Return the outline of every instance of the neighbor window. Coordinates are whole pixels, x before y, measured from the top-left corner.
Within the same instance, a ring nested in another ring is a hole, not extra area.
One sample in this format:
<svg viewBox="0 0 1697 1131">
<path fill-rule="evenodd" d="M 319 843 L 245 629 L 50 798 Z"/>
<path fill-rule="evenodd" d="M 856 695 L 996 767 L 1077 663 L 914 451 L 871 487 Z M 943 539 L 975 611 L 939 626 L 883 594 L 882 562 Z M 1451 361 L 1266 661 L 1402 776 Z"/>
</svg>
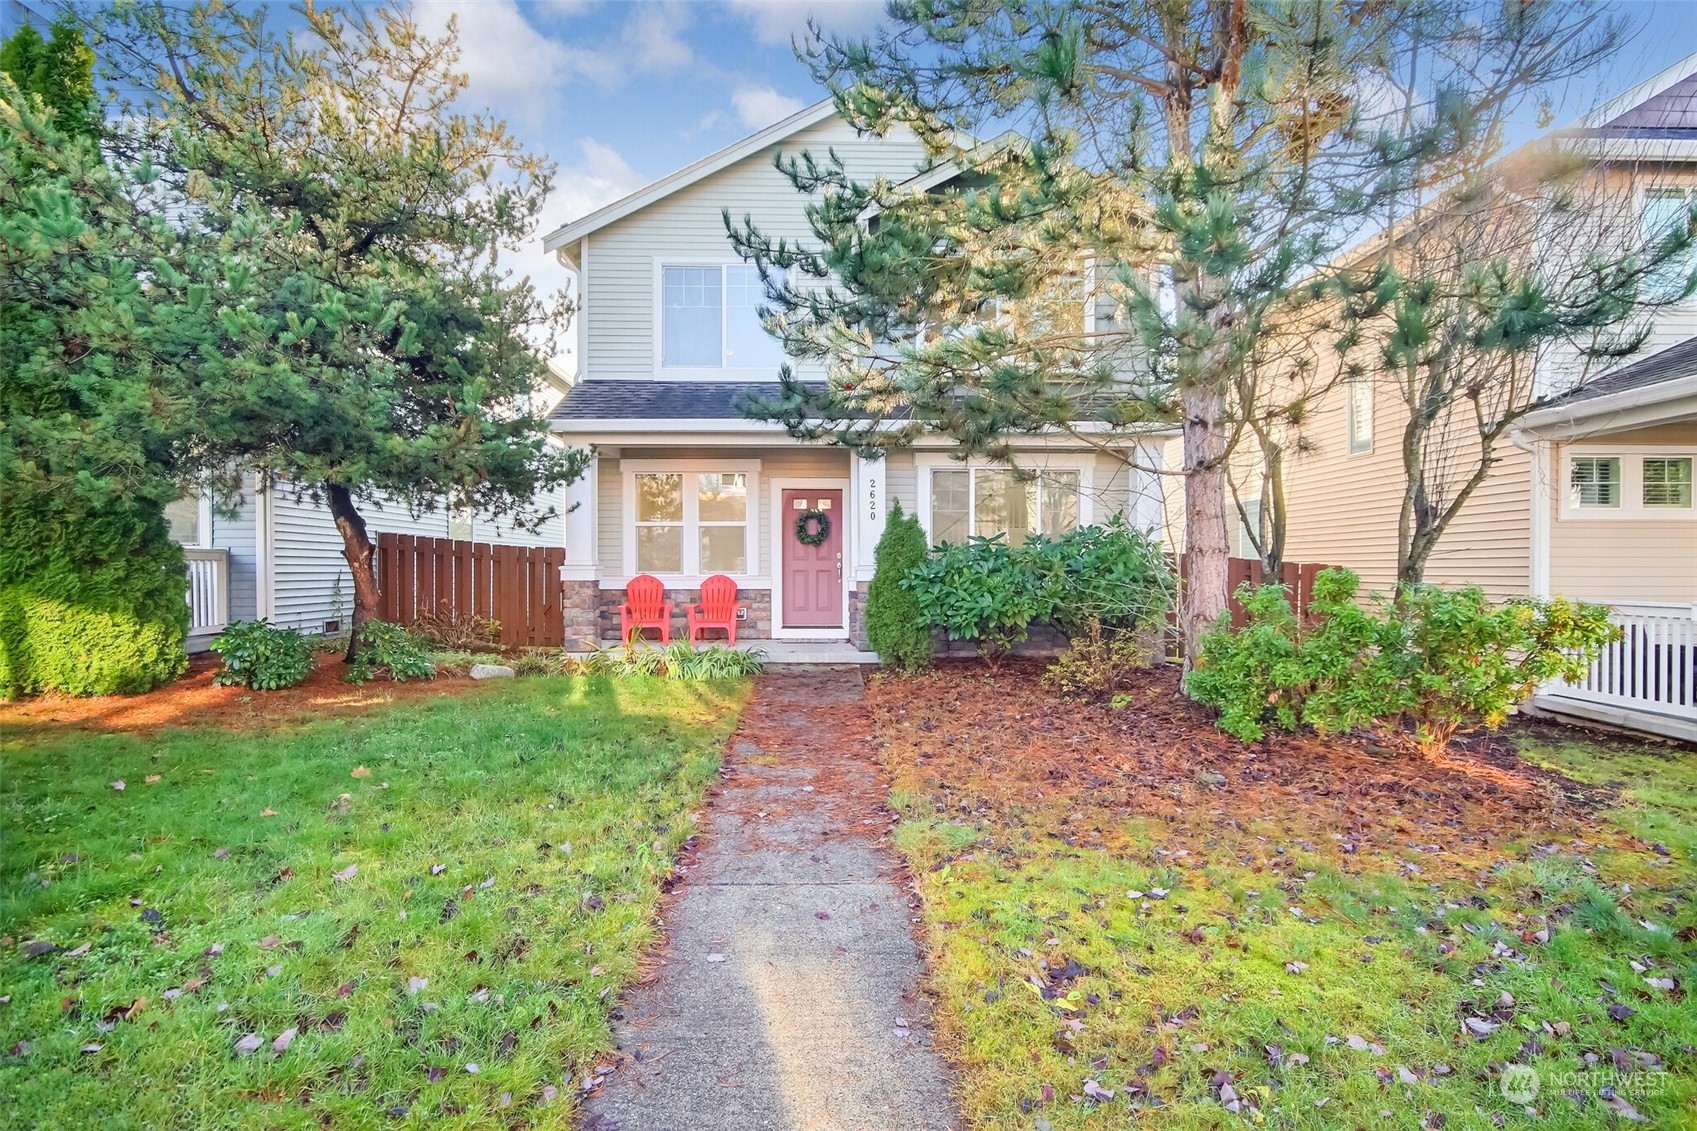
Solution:
<svg viewBox="0 0 1697 1131">
<path fill-rule="evenodd" d="M 1653 252 L 1657 244 L 1682 228 L 1688 218 L 1691 197 L 1682 189 L 1651 189 L 1645 195 L 1642 217 L 1642 233 L 1649 251 Z M 1648 287 L 1656 297 L 1667 298 L 1680 294 L 1697 263 L 1697 249 L 1688 247 L 1663 264 L 1651 276 Z"/>
<path fill-rule="evenodd" d="M 1621 502 L 1621 460 L 1617 457 L 1584 457 L 1572 459 L 1570 475 L 1570 490 L 1572 505 L 1577 508 L 1618 508 Z"/>
<path fill-rule="evenodd" d="M 784 361 L 781 345 L 762 325 L 757 311 L 766 298 L 758 269 L 750 265 L 668 266 L 662 267 L 662 366 L 673 368 L 747 369 L 777 370 Z"/>
<path fill-rule="evenodd" d="M 1370 381 L 1357 379 L 1350 382 L 1347 387 L 1347 429 L 1348 451 L 1352 453 L 1364 453 L 1372 451 L 1373 437 L 1373 390 Z"/>
<path fill-rule="evenodd" d="M 973 535 L 984 537 L 1002 534 L 1011 545 L 1020 545 L 1037 533 L 1054 539 L 1080 526 L 1081 476 L 1077 470 L 1046 471 L 1024 479 L 1009 469 L 982 468 L 978 469 L 934 469 L 930 477 L 931 531 L 933 543 L 960 544 Z"/>
<path fill-rule="evenodd" d="M 1256 539 L 1260 533 L 1263 503 L 1260 499 L 1244 501 L 1238 523 L 1237 556 L 1246 559 L 1258 559 L 1261 555 L 1256 546 Z"/>
<path fill-rule="evenodd" d="M 1642 502 L 1645 507 L 1664 508 L 1691 508 L 1693 504 L 1693 459 L 1689 457 L 1646 457 L 1643 461 L 1643 477 Z"/>
<path fill-rule="evenodd" d="M 672 574 L 745 574 L 749 572 L 748 532 L 750 476 L 745 472 L 639 472 L 632 476 L 635 497 L 634 534 L 635 571 L 639 573 Z"/>
<path fill-rule="evenodd" d="M 167 504 L 164 508 L 164 516 L 167 521 L 170 539 L 181 546 L 190 547 L 199 546 L 202 533 L 200 526 L 201 511 L 199 496 L 191 494 Z"/>
</svg>

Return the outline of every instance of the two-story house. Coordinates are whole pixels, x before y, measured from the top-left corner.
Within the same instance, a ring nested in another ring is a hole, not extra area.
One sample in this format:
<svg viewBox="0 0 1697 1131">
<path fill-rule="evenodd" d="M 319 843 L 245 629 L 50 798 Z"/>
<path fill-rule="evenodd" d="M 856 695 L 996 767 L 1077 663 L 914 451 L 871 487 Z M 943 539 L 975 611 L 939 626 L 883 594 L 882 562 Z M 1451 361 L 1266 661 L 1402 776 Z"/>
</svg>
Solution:
<svg viewBox="0 0 1697 1131">
<path fill-rule="evenodd" d="M 758 272 L 733 251 L 721 216 L 750 217 L 763 232 L 807 242 L 806 199 L 774 165 L 774 154 L 836 153 L 852 177 L 930 188 L 941 172 L 914 135 L 860 136 L 827 101 L 806 109 L 545 236 L 545 245 L 578 275 L 577 382 L 553 414 L 552 427 L 564 442 L 595 450 L 589 475 L 567 489 L 565 595 L 567 641 L 594 642 L 618 637 L 616 609 L 632 576 L 661 578 L 680 616 L 704 578 L 719 573 L 735 578 L 748 616 L 739 638 L 863 643 L 860 622 L 875 549 L 892 498 L 917 517 L 935 542 L 1003 532 L 1016 542 L 1031 532 L 1058 533 L 1121 513 L 1147 529 L 1161 522 L 1158 434 L 1133 435 L 1107 454 L 1074 442 L 1034 437 L 1016 451 L 1012 466 L 956 459 L 949 441 L 921 442 L 881 459 L 862 459 L 841 446 L 794 440 L 779 426 L 747 419 L 739 400 L 749 389 L 775 394 L 783 352 L 759 321 L 764 298 Z M 796 533 L 801 516 L 823 515 L 823 542 L 811 546 Z M 797 364 L 798 377 L 824 381 L 824 371 Z"/>
</svg>

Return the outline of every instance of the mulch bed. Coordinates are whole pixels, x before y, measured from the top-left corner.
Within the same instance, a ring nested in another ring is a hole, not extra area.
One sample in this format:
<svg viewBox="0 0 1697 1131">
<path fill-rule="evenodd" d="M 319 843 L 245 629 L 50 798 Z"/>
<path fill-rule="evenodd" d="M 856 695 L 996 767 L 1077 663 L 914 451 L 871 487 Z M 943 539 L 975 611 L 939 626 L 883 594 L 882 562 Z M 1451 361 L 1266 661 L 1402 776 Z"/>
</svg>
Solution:
<svg viewBox="0 0 1697 1131">
<path fill-rule="evenodd" d="M 894 786 L 933 797 L 939 811 L 969 820 L 988 815 L 1015 836 L 1001 838 L 1005 851 L 1054 847 L 1054 839 L 1071 846 L 1115 848 L 1129 840 L 1128 822 L 1160 821 L 1169 849 L 1177 840 L 1208 855 L 1257 856 L 1299 847 L 1352 871 L 1364 856 L 1388 853 L 1419 859 L 1419 874 L 1476 869 L 1493 861 L 1509 841 L 1584 843 L 1605 835 L 1588 816 L 1613 796 L 1521 761 L 1506 735 L 1480 734 L 1459 740 L 1446 757 L 1430 759 L 1377 745 L 1370 736 L 1280 735 L 1248 745 L 1216 729 L 1206 711 L 1182 695 L 1176 667 L 1155 668 L 1137 678 L 1124 708 L 1062 700 L 1040 686 L 1041 664 L 1009 660 L 993 672 L 980 663 L 947 664 L 925 677 L 874 677 L 866 697 Z"/>
<path fill-rule="evenodd" d="M 215 686 L 211 681 L 217 665 L 214 656 L 192 657 L 188 673 L 173 683 L 142 695 L 91 697 L 46 696 L 0 705 L 0 727 L 76 727 L 93 730 L 149 732 L 168 726 L 214 726 L 240 730 L 305 722 L 325 716 L 357 713 L 391 702 L 460 693 L 477 684 L 466 677 L 443 675 L 431 680 L 396 683 L 381 678 L 358 686 L 341 681 L 345 669 L 339 655 L 320 653 L 316 671 L 296 687 L 274 691 L 256 691 L 241 687 Z"/>
</svg>

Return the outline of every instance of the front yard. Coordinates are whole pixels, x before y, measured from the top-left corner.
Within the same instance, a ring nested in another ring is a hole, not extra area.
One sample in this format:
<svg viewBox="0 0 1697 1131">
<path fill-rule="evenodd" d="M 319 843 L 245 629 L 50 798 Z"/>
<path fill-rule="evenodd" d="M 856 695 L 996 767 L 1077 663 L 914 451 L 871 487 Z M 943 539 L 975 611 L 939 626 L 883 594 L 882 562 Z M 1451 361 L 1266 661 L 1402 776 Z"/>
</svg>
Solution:
<svg viewBox="0 0 1697 1131">
<path fill-rule="evenodd" d="M 0 1123 L 44 1127 L 571 1126 L 577 1094 L 608 1042 L 607 1015 L 620 987 L 636 978 L 661 888 L 746 693 L 746 685 L 547 677 L 455 688 L 452 696 L 412 685 L 398 702 L 305 722 L 266 720 L 261 730 L 185 725 L 150 733 L 122 733 L 79 704 L 80 724 L 46 722 L 43 706 L 0 725 Z M 219 689 L 242 703 L 264 699 L 239 689 Z M 241 722 L 240 711 L 225 703 L 220 720 Z"/>
<path fill-rule="evenodd" d="M 1150 673 L 1122 709 L 1063 703 L 1038 687 L 1035 670 L 1010 663 L 994 675 L 979 665 L 948 666 L 924 678 L 879 677 L 868 695 L 902 820 L 897 835 L 921 894 L 944 1046 L 961 1070 L 959 1093 L 973 1127 L 1020 1128 L 1273 1126 L 1311 1128 L 1601 1127 L 1645 1120 L 1671 1128 L 1697 1120 L 1697 905 L 1697 754 L 1626 743 L 1596 745 L 1575 732 L 1520 726 L 1433 763 L 1368 745 L 1285 735 L 1251 746 L 1221 734 L 1177 690 L 1173 673 Z"/>
</svg>

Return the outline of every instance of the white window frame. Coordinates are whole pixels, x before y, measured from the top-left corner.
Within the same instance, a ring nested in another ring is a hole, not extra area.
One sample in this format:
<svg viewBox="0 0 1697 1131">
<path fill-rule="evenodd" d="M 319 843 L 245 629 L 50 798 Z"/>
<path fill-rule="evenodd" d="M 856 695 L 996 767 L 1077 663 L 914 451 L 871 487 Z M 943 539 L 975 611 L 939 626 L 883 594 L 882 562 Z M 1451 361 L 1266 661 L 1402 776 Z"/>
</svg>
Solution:
<svg viewBox="0 0 1697 1131">
<path fill-rule="evenodd" d="M 652 354 L 653 373 L 659 379 L 688 379 L 692 378 L 749 379 L 764 375 L 775 381 L 777 377 L 777 368 L 769 366 L 669 366 L 664 361 L 665 317 L 665 269 L 670 268 L 693 268 L 716 267 L 721 271 L 721 358 L 727 334 L 724 320 L 728 313 L 724 276 L 724 268 L 753 266 L 744 260 L 706 257 L 666 256 L 653 259 Z M 785 355 L 782 363 L 788 363 L 790 359 Z"/>
<path fill-rule="evenodd" d="M 632 459 L 619 461 L 622 479 L 623 579 L 615 583 L 621 585 L 646 571 L 666 583 L 668 588 L 693 588 L 706 577 L 723 571 L 704 572 L 700 569 L 698 474 L 743 473 L 747 478 L 747 502 L 745 555 L 746 567 L 743 573 L 725 573 L 747 588 L 767 584 L 759 575 L 760 460 L 658 460 Z M 637 505 L 636 476 L 640 474 L 680 474 L 684 477 L 683 498 L 682 573 L 660 573 L 640 570 L 637 565 Z M 726 523 L 711 523 L 707 525 L 735 525 Z"/>
<path fill-rule="evenodd" d="M 1697 467 L 1697 448 L 1659 445 L 1631 445 L 1569 444 L 1563 446 L 1560 463 L 1560 477 L 1556 485 L 1560 493 L 1560 517 L 1564 520 L 1591 521 L 1697 521 L 1697 497 L 1691 507 L 1647 506 L 1643 504 L 1643 467 L 1645 458 L 1690 458 Z M 1571 484 L 1573 460 L 1578 459 L 1612 459 L 1619 459 L 1621 468 L 1621 503 L 1617 507 L 1575 506 Z"/>
<path fill-rule="evenodd" d="M 1634 222 L 1637 238 L 1642 241 L 1648 241 L 1652 234 L 1647 230 L 1644 222 L 1650 199 L 1654 197 L 1680 198 L 1689 206 L 1694 190 L 1692 186 L 1675 183 L 1659 183 L 1655 184 L 1640 184 L 1636 192 L 1636 212 Z M 1697 256 L 1697 249 L 1687 249 L 1688 262 L 1683 267 L 1688 271 L 1693 267 L 1689 257 Z M 1688 297 L 1684 302 L 1689 303 L 1692 299 Z"/>
<path fill-rule="evenodd" d="M 935 471 L 1003 471 L 1016 470 L 1034 472 L 1040 476 L 1047 473 L 1076 473 L 1079 478 L 1079 527 L 1093 525 L 1096 520 L 1092 461 L 1085 457 L 1068 456 L 1041 459 L 1015 465 L 1000 461 L 973 459 L 961 461 L 940 453 L 916 453 L 917 491 L 916 514 L 930 544 L 935 545 L 932 505 L 932 478 Z M 976 534 L 976 476 L 968 475 L 968 534 Z M 1041 515 L 1036 521 L 1041 528 Z"/>
<path fill-rule="evenodd" d="M 1345 382 L 1346 401 L 1345 428 L 1346 451 L 1350 455 L 1371 454 L 1374 448 L 1375 431 L 1374 426 L 1374 385 L 1368 378 L 1356 377 Z M 1357 403 L 1357 394 L 1360 390 L 1366 393 L 1366 441 L 1358 446 L 1356 441 Z"/>
</svg>

